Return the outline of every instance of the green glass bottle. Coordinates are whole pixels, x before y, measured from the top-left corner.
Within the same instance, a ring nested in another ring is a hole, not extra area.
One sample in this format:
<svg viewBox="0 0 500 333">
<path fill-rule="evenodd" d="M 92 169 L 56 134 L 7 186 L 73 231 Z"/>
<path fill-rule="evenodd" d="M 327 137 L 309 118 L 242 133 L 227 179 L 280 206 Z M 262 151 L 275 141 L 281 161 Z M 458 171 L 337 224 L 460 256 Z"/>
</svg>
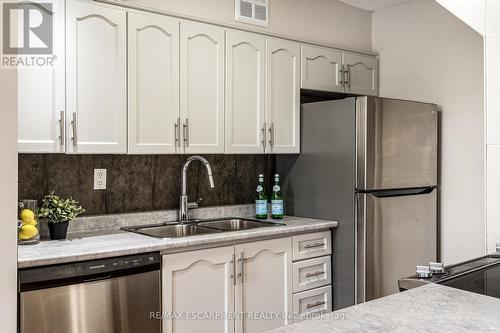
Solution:
<svg viewBox="0 0 500 333">
<path fill-rule="evenodd" d="M 264 185 L 264 178 L 263 174 L 259 174 L 258 183 L 256 193 L 255 208 L 256 212 L 255 213 L 255 217 L 258 219 L 267 219 L 267 197 Z"/>
<path fill-rule="evenodd" d="M 279 174 L 275 174 L 274 179 L 274 183 L 272 195 L 271 200 L 271 217 L 274 219 L 282 219 L 284 215 L 284 211 L 283 198 L 281 191 Z"/>
</svg>

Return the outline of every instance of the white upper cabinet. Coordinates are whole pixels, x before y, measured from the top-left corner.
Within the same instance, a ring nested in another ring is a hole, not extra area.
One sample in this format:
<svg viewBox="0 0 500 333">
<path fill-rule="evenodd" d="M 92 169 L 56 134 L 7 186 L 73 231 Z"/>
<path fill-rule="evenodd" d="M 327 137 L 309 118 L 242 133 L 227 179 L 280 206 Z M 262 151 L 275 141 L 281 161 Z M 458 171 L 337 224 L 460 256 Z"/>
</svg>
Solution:
<svg viewBox="0 0 500 333">
<path fill-rule="evenodd" d="M 267 75 L 266 114 L 268 130 L 268 139 L 267 152 L 274 153 L 300 153 L 300 58 L 300 48 L 299 44 L 293 42 L 276 39 L 267 39 Z"/>
<path fill-rule="evenodd" d="M 64 0 L 56 0 L 52 2 L 53 22 L 53 53 L 55 57 L 52 66 L 18 68 L 18 151 L 22 153 L 65 153 L 65 130 L 64 126 L 65 116 L 65 42 L 64 37 L 65 31 Z"/>
<path fill-rule="evenodd" d="M 182 140 L 185 153 L 224 153 L 224 29 L 219 27 L 195 22 L 181 21 L 180 30 L 180 107 Z"/>
<path fill-rule="evenodd" d="M 291 237 L 243 244 L 235 246 L 236 264 L 236 269 L 238 280 L 235 291 L 236 296 L 235 311 L 250 313 L 278 313 L 278 317 L 268 320 L 245 318 L 236 321 L 236 332 L 243 333 L 261 332 L 289 324 L 290 320 L 283 315 L 291 312 L 293 307 L 292 302 L 292 260 Z"/>
<path fill-rule="evenodd" d="M 130 12 L 128 20 L 128 152 L 135 154 L 167 154 L 176 153 L 180 146 L 178 125 L 179 109 L 179 20 L 164 16 L 135 12 Z"/>
<path fill-rule="evenodd" d="M 342 92 L 342 52 L 339 50 L 329 48 L 307 45 L 301 45 L 301 88 L 305 89 L 335 92 Z"/>
<path fill-rule="evenodd" d="M 66 65 L 67 128 L 68 138 L 67 143 L 68 153 L 127 153 L 126 72 L 126 10 L 92 2 L 73 0 L 67 2 L 66 35 Z"/>
<path fill-rule="evenodd" d="M 310 45 L 302 45 L 301 52 L 301 88 L 306 89 L 333 92 L 342 92 L 360 95 L 378 95 L 378 61 L 376 56 L 367 55 Z"/>
<path fill-rule="evenodd" d="M 260 35 L 231 30 L 226 34 L 226 153 L 265 153 L 266 139 L 265 108 L 266 46 L 266 38 Z"/>
<path fill-rule="evenodd" d="M 163 333 L 179 333 L 192 332 L 215 333 L 234 333 L 234 322 L 229 314 L 234 312 L 234 265 L 233 260 L 234 246 L 225 247 L 165 255 L 163 256 L 162 273 L 162 313 L 167 314 L 181 313 L 185 318 L 165 318 L 163 322 Z M 197 313 L 206 314 L 213 313 L 225 315 L 225 319 L 215 320 L 196 318 L 186 318 L 187 313 Z"/>
<path fill-rule="evenodd" d="M 376 96 L 378 93 L 378 62 L 376 57 L 365 55 L 346 52 L 344 54 L 344 67 L 345 73 L 344 77 L 345 85 L 345 91 L 349 93 L 364 95 L 372 95 Z"/>
</svg>

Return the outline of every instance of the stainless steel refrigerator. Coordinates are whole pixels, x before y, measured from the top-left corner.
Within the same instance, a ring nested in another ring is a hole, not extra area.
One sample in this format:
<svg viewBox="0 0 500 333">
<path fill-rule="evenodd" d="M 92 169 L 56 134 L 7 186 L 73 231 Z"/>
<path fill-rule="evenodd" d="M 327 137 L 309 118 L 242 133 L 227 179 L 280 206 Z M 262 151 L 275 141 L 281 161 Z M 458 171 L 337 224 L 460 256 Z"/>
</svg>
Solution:
<svg viewBox="0 0 500 333">
<path fill-rule="evenodd" d="M 333 245 L 332 264 L 333 270 L 333 308 L 337 309 L 398 292 L 397 279 L 414 273 L 416 265 L 437 260 L 438 206 L 438 110 L 434 104 L 370 97 L 358 97 L 324 102 L 302 104 L 301 117 L 301 155 L 277 156 L 276 167 L 281 174 L 287 214 L 310 217 L 339 220 L 339 227 L 333 231 L 332 239 Z"/>
</svg>

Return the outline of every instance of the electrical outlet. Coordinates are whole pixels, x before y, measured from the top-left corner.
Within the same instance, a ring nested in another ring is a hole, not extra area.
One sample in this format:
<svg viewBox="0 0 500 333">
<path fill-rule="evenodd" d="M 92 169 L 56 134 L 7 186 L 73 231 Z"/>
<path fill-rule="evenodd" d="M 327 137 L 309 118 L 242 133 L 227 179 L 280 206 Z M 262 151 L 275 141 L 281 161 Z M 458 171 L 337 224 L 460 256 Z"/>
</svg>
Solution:
<svg viewBox="0 0 500 333">
<path fill-rule="evenodd" d="M 94 190 L 102 190 L 106 189 L 106 173 L 107 169 L 94 169 Z"/>
</svg>

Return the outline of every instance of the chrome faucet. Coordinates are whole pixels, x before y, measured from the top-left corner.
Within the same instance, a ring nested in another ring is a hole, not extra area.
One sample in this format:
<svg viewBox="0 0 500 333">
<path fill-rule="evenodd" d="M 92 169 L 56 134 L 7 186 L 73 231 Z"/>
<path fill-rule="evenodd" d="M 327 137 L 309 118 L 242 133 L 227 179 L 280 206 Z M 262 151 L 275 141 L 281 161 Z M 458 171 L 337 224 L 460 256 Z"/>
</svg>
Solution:
<svg viewBox="0 0 500 333">
<path fill-rule="evenodd" d="M 214 185 L 212 171 L 211 167 L 208 161 L 204 158 L 200 156 L 195 155 L 188 158 L 184 164 L 182 171 L 182 178 L 180 202 L 179 215 L 179 219 L 181 222 L 185 222 L 189 220 L 188 213 L 189 209 L 193 208 L 197 208 L 199 203 L 203 199 L 201 198 L 194 202 L 188 202 L 186 179 L 187 177 L 187 170 L 191 162 L 195 160 L 201 161 L 205 166 L 207 170 L 209 181 L 210 187 L 212 188 L 216 187 Z"/>
</svg>

